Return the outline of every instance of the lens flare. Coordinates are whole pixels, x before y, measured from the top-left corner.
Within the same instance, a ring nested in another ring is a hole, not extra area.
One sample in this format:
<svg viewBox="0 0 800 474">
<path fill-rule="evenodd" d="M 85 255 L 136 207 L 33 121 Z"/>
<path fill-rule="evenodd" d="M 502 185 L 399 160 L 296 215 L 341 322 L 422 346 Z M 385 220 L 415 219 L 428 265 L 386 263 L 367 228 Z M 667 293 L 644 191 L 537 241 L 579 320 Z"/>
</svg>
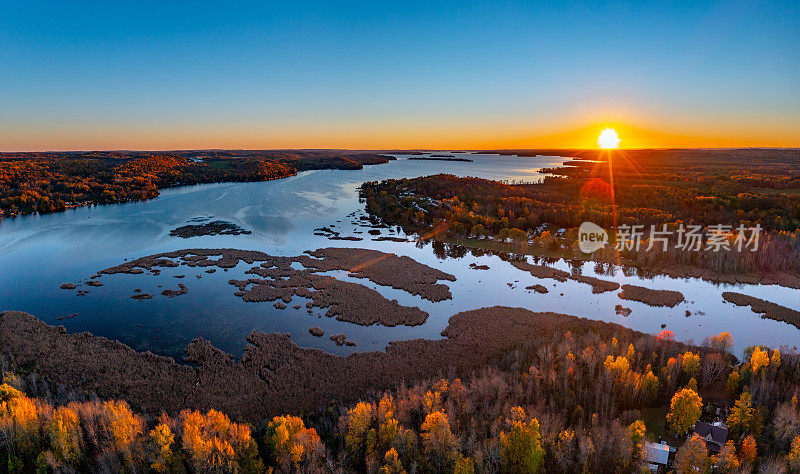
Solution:
<svg viewBox="0 0 800 474">
<path fill-rule="evenodd" d="M 598 138 L 598 147 L 605 149 L 611 149 L 618 148 L 620 141 L 621 141 L 616 131 L 612 128 L 607 128 L 602 130 Z"/>
</svg>

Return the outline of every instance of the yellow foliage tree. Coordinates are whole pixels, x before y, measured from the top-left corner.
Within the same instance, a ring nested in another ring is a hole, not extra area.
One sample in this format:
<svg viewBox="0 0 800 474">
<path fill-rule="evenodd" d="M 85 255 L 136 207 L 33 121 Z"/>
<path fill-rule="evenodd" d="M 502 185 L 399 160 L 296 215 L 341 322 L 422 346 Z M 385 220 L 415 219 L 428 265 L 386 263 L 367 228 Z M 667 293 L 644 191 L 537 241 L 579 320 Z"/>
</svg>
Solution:
<svg viewBox="0 0 800 474">
<path fill-rule="evenodd" d="M 667 420 L 671 429 L 678 433 L 684 433 L 694 426 L 700 416 L 702 407 L 702 399 L 693 389 L 685 388 L 679 391 L 672 397 L 670 406 L 671 408 L 667 416 Z"/>
<path fill-rule="evenodd" d="M 381 399 L 378 404 L 376 416 L 379 421 L 385 420 L 394 416 L 395 407 L 394 400 L 392 396 L 386 393 Z"/>
<path fill-rule="evenodd" d="M 641 459 L 644 451 L 644 441 L 646 433 L 646 426 L 644 422 L 640 420 L 637 420 L 629 425 L 628 429 L 629 439 L 633 448 L 635 459 Z"/>
<path fill-rule="evenodd" d="M 345 415 L 345 423 L 347 427 L 347 432 L 345 436 L 345 446 L 351 458 L 357 465 L 361 465 L 364 461 L 366 446 L 366 434 L 370 428 L 373 416 L 373 410 L 372 405 L 364 402 L 360 402 Z"/>
<path fill-rule="evenodd" d="M 24 393 L 6 383 L 0 385 L 0 402 L 6 402 L 13 398 L 20 398 L 25 396 Z"/>
<path fill-rule="evenodd" d="M 438 411 L 442 409 L 441 402 L 441 392 L 437 391 L 428 390 L 423 398 L 423 403 L 424 413 L 428 414 L 434 411 Z"/>
<path fill-rule="evenodd" d="M 204 471 L 231 471 L 235 470 L 254 471 L 263 470 L 263 464 L 259 458 L 257 446 L 251 435 L 249 426 L 231 422 L 227 416 L 222 413 L 212 409 L 204 415 L 197 411 L 185 411 L 181 413 L 182 425 L 182 441 L 184 449 L 189 456 L 190 463 L 195 470 Z"/>
<path fill-rule="evenodd" d="M 396 449 L 392 448 L 387 451 L 384 457 L 384 462 L 383 466 L 379 469 L 379 474 L 402 474 L 406 472 L 403 468 Z"/>
<path fill-rule="evenodd" d="M 81 444 L 83 435 L 78 415 L 72 410 L 66 407 L 59 407 L 54 412 L 48 424 L 47 429 L 53 454 L 59 461 L 69 464 L 76 464 L 81 454 Z"/>
<path fill-rule="evenodd" d="M 608 372 L 616 378 L 620 378 L 626 375 L 630 368 L 630 364 L 627 358 L 619 356 L 615 358 L 611 355 L 609 355 L 604 362 L 604 366 Z"/>
<path fill-rule="evenodd" d="M 7 385 L 2 385 L 0 393 L 0 398 L 6 400 L 0 402 L 0 432 L 16 450 L 23 454 L 33 454 L 40 442 L 41 421 L 39 415 L 39 409 L 34 400 L 29 398 L 17 390 Z"/>
<path fill-rule="evenodd" d="M 304 429 L 304 424 L 299 417 L 289 416 L 275 416 L 268 426 L 265 437 L 266 443 L 272 454 L 273 460 L 278 466 L 287 465 L 292 461 L 295 454 L 293 451 L 294 443 L 294 435 Z"/>
<path fill-rule="evenodd" d="M 792 441 L 790 450 L 786 458 L 786 460 L 792 472 L 800 472 L 800 435 L 794 437 Z"/>
<path fill-rule="evenodd" d="M 459 455 L 455 463 L 454 467 L 453 474 L 475 474 L 475 468 L 474 461 L 468 457 L 464 457 Z"/>
<path fill-rule="evenodd" d="M 695 377 L 699 373 L 701 365 L 700 364 L 700 353 L 696 354 L 690 351 L 686 351 L 681 358 L 681 363 L 682 371 L 687 374 L 691 377 Z"/>
<path fill-rule="evenodd" d="M 653 373 L 648 365 L 647 371 L 643 377 L 640 384 L 641 392 L 644 396 L 647 401 L 653 401 L 658 394 L 659 386 L 659 380 L 657 376 Z"/>
<path fill-rule="evenodd" d="M 215 426 L 212 418 L 207 419 L 197 410 L 187 413 L 183 416 L 182 441 L 183 447 L 189 457 L 189 461 L 193 468 L 200 471 L 231 471 L 238 468 L 235 462 L 235 454 L 233 448 L 227 440 L 219 438 L 227 431 L 227 427 L 221 426 Z"/>
<path fill-rule="evenodd" d="M 769 355 L 767 351 L 763 350 L 759 347 L 755 347 L 751 355 L 750 363 L 753 373 L 756 374 L 763 367 L 768 366 L 770 362 Z"/>
<path fill-rule="evenodd" d="M 752 426 L 754 419 L 754 410 L 752 406 L 752 398 L 749 392 L 743 392 L 740 397 L 735 403 L 727 420 L 727 424 L 733 435 L 737 437 L 741 434 L 745 434 L 749 432 Z"/>
<path fill-rule="evenodd" d="M 102 407 L 102 414 L 115 448 L 120 452 L 125 452 L 130 450 L 136 438 L 142 434 L 143 430 L 144 424 L 141 418 L 133 413 L 127 403 L 123 401 L 106 401 Z"/>
<path fill-rule="evenodd" d="M 168 425 L 162 420 L 154 429 L 150 431 L 149 436 L 152 448 L 151 460 L 151 470 L 158 472 L 169 472 L 175 460 L 175 455 L 172 447 L 174 443 L 174 435 Z"/>
<path fill-rule="evenodd" d="M 543 463 L 544 451 L 542 447 L 539 423 L 535 418 L 528 423 L 525 422 L 524 416 L 520 417 L 520 413 L 524 414 L 524 410 L 520 407 L 516 407 L 512 412 L 511 416 L 506 421 L 511 429 L 500 432 L 500 446 L 501 468 L 504 473 L 535 473 L 540 472 Z"/>
<path fill-rule="evenodd" d="M 421 426 L 422 431 L 421 436 L 424 450 L 428 459 L 435 471 L 451 470 L 455 456 L 457 447 L 457 440 L 451 431 L 449 423 L 446 414 L 440 411 L 435 411 L 427 415 Z"/>
<path fill-rule="evenodd" d="M 776 348 L 773 352 L 770 361 L 770 365 L 776 368 L 780 366 L 781 362 L 781 355 L 780 350 Z"/>
<path fill-rule="evenodd" d="M 379 425 L 378 432 L 378 443 L 381 448 L 393 446 L 400 432 L 400 426 L 398 421 L 395 419 L 390 411 L 387 416 L 384 417 L 384 421 Z"/>
</svg>

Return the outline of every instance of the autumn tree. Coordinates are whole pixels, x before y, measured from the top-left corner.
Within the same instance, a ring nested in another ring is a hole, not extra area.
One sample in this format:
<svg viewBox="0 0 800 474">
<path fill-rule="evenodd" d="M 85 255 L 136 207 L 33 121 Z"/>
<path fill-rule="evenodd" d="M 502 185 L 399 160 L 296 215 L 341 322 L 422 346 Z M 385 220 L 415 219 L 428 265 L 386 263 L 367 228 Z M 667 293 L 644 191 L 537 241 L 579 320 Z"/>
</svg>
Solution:
<svg viewBox="0 0 800 474">
<path fill-rule="evenodd" d="M 700 417 L 702 406 L 702 399 L 693 389 L 685 388 L 679 391 L 671 398 L 670 411 L 667 416 L 668 423 L 672 430 L 679 434 L 688 432 L 694 425 Z"/>
<path fill-rule="evenodd" d="M 470 235 L 476 238 L 482 238 L 487 235 L 486 229 L 485 229 L 483 225 L 479 224 L 477 224 L 472 227 L 470 231 Z"/>
<path fill-rule="evenodd" d="M 695 434 L 677 450 L 675 461 L 675 467 L 678 473 L 703 472 L 707 472 L 709 465 L 709 459 L 705 442 L 699 435 Z"/>
<path fill-rule="evenodd" d="M 635 353 L 635 349 L 633 344 L 631 342 L 628 347 L 626 355 L 626 359 L 631 363 L 634 363 Z"/>
<path fill-rule="evenodd" d="M 150 468 L 156 472 L 179 472 L 180 458 L 173 450 L 173 445 L 175 440 L 175 436 L 166 421 L 162 419 L 149 433 L 151 456 L 150 454 L 151 463 Z"/>
<path fill-rule="evenodd" d="M 504 473 L 535 473 L 540 472 L 543 463 L 544 451 L 542 447 L 539 423 L 535 418 L 526 423 L 524 411 L 521 407 L 517 407 L 512 410 L 511 416 L 506 420 L 506 424 L 510 426 L 509 430 L 500 432 L 500 447 L 501 467 Z"/>
<path fill-rule="evenodd" d="M 345 447 L 352 462 L 357 466 L 363 465 L 365 459 L 366 449 L 366 436 L 372 422 L 373 410 L 371 403 L 359 402 L 355 407 L 348 411 L 344 418 L 345 432 Z"/>
<path fill-rule="evenodd" d="M 729 375 L 726 382 L 726 392 L 729 396 L 733 397 L 737 393 L 739 389 L 740 375 L 738 371 L 734 370 Z"/>
<path fill-rule="evenodd" d="M 458 455 L 454 467 L 453 474 L 475 474 L 475 464 L 473 460 L 469 457 L 465 457 Z"/>
<path fill-rule="evenodd" d="M 383 466 L 379 469 L 379 474 L 403 474 L 406 472 L 403 468 L 397 451 L 395 448 L 391 448 L 390 450 L 385 453 Z"/>
<path fill-rule="evenodd" d="M 644 453 L 644 444 L 646 432 L 646 427 L 644 422 L 640 420 L 636 420 L 628 426 L 628 434 L 631 445 L 633 449 L 633 460 L 640 460 Z"/>
<path fill-rule="evenodd" d="M 774 349 L 774 350 L 770 359 L 770 365 L 775 368 L 779 367 L 781 364 L 781 355 L 780 350 L 778 348 Z"/>
<path fill-rule="evenodd" d="M 731 473 L 736 471 L 739 467 L 739 461 L 737 457 L 735 444 L 730 439 L 722 448 L 718 455 L 714 456 L 712 459 L 716 472 L 725 473 Z"/>
<path fill-rule="evenodd" d="M 206 471 L 223 471 L 242 470 L 247 472 L 264 470 L 263 463 L 259 457 L 256 442 L 252 439 L 250 428 L 245 425 L 231 422 L 227 416 L 217 411 L 212 409 L 205 416 L 198 411 L 185 411 L 181 413 L 182 425 L 182 442 L 190 463 L 195 470 Z"/>
<path fill-rule="evenodd" d="M 700 374 L 700 355 L 688 351 L 682 355 L 681 360 L 681 367 L 683 372 L 689 376 L 687 377 L 693 378 Z"/>
<path fill-rule="evenodd" d="M 755 416 L 752 404 L 752 398 L 749 392 L 743 392 L 740 397 L 735 403 L 727 420 L 727 424 L 734 438 L 739 438 L 740 435 L 749 433 L 753 425 Z"/>
<path fill-rule="evenodd" d="M 792 472 L 800 472 L 800 435 L 797 435 L 792 441 L 790 450 L 786 458 L 789 467 Z"/>
<path fill-rule="evenodd" d="M 64 464 L 71 465 L 76 465 L 82 455 L 82 444 L 83 434 L 78 416 L 74 411 L 67 407 L 58 407 L 53 413 L 51 418 L 47 424 L 47 429 L 51 448 L 55 459 Z"/>
<path fill-rule="evenodd" d="M 674 339 L 674 332 L 670 330 L 665 329 L 661 331 L 660 331 L 656 337 L 658 340 L 668 342 L 672 342 Z"/>
<path fill-rule="evenodd" d="M 271 459 L 277 466 L 286 468 L 292 465 L 297 466 L 321 463 L 324 456 L 324 449 L 315 429 L 305 427 L 303 422 L 298 416 L 275 416 L 267 427 L 265 438 L 266 444 L 271 454 Z"/>
<path fill-rule="evenodd" d="M 734 341 L 732 335 L 728 332 L 723 332 L 719 334 L 709 337 L 708 341 L 710 347 L 720 352 L 728 352 L 733 347 Z"/>
<path fill-rule="evenodd" d="M 640 390 L 646 402 L 653 402 L 658 395 L 659 389 L 659 380 L 648 364 L 645 375 L 642 378 L 640 384 Z"/>
<path fill-rule="evenodd" d="M 128 404 L 122 401 L 112 401 L 104 402 L 102 409 L 103 416 L 114 446 L 118 452 L 129 452 L 133 447 L 134 443 L 143 430 L 144 424 L 143 420 L 132 412 Z"/>
<path fill-rule="evenodd" d="M 609 355 L 604 362 L 604 366 L 608 372 L 618 379 L 626 375 L 630 369 L 630 365 L 629 360 L 625 357 L 620 356 L 615 358 L 611 355 Z"/>
<path fill-rule="evenodd" d="M 11 457 L 20 456 L 18 463 L 22 463 L 22 457 L 34 457 L 40 442 L 41 422 L 39 415 L 39 409 L 34 400 L 29 398 L 23 393 L 4 383 L 0 388 L 0 434 L 4 439 L 6 444 L 12 448 Z"/>
<path fill-rule="evenodd" d="M 427 415 L 421 426 L 423 447 L 428 462 L 435 472 L 448 472 L 452 469 L 458 444 L 456 437 L 452 434 L 446 413 L 439 411 L 434 411 Z"/>
<path fill-rule="evenodd" d="M 767 351 L 763 350 L 759 347 L 755 347 L 751 355 L 750 362 L 751 367 L 753 374 L 757 374 L 761 368 L 768 366 L 770 362 L 769 355 Z"/>
<path fill-rule="evenodd" d="M 377 439 L 377 448 L 379 452 L 386 452 L 393 448 L 401 433 L 401 428 L 399 423 L 394 417 L 394 413 L 395 409 L 393 397 L 390 395 L 385 395 L 378 404 L 376 416 L 378 422 Z"/>
<path fill-rule="evenodd" d="M 740 449 L 739 457 L 741 461 L 746 463 L 750 463 L 754 462 L 757 456 L 757 446 L 755 438 L 751 435 L 747 435 L 742 441 Z"/>
</svg>

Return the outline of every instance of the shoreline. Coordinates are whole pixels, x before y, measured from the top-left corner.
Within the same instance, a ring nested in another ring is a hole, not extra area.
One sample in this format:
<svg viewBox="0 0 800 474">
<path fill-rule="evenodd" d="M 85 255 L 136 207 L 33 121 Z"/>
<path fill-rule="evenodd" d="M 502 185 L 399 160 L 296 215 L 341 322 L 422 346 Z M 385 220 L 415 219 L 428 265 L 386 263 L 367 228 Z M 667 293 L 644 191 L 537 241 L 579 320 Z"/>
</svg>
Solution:
<svg viewBox="0 0 800 474">
<path fill-rule="evenodd" d="M 435 161 L 445 161 L 466 162 L 474 162 L 474 160 L 464 158 L 452 157 L 425 157 L 416 156 L 407 158 L 409 160 Z"/>
<path fill-rule="evenodd" d="M 343 280 L 324 274 L 331 271 L 346 271 L 349 277 L 368 280 L 378 285 L 397 289 L 433 302 L 452 299 L 450 288 L 439 281 L 456 282 L 456 277 L 407 257 L 369 249 L 328 247 L 293 256 L 273 256 L 260 251 L 232 249 L 186 249 L 150 255 L 98 271 L 97 275 L 122 273 L 131 274 L 158 273 L 160 268 L 174 268 L 182 266 L 205 268 L 215 266 L 222 269 L 234 268 L 242 262 L 255 266 L 245 271 L 245 275 L 255 275 L 262 278 L 231 279 L 227 282 L 238 289 L 233 295 L 247 302 L 274 302 L 276 309 L 285 309 L 295 296 L 308 299 L 306 307 L 310 314 L 315 307 L 325 311 L 325 316 L 363 326 L 378 324 L 389 327 L 400 325 L 413 326 L 424 324 L 430 315 L 416 306 L 405 306 L 362 284 Z M 187 293 L 188 288 L 180 284 L 182 292 L 161 293 L 169 297 Z M 138 294 L 131 297 L 138 299 L 152 299 L 151 295 Z M 302 265 L 302 269 L 293 268 L 293 264 Z"/>
<path fill-rule="evenodd" d="M 736 292 L 723 292 L 722 296 L 724 300 L 738 306 L 749 306 L 752 312 L 763 318 L 784 322 L 794 326 L 800 330 L 800 311 L 795 310 L 767 300 Z"/>
<path fill-rule="evenodd" d="M 319 350 L 299 347 L 287 334 L 252 332 L 239 361 L 200 337 L 186 347 L 184 365 L 172 358 L 134 350 L 125 344 L 89 333 L 68 333 L 63 326 L 51 326 L 26 313 L 14 311 L 0 312 L 0 350 L 18 363 L 57 383 L 72 383 L 106 398 L 122 398 L 138 409 L 153 412 L 177 412 L 185 408 L 218 409 L 240 419 L 256 421 L 285 412 L 307 413 L 323 409 L 332 400 L 349 401 L 375 390 L 393 388 L 404 382 L 416 381 L 452 370 L 456 374 L 466 374 L 478 370 L 504 351 L 525 344 L 533 344 L 562 333 L 595 330 L 607 336 L 644 334 L 620 325 L 552 312 L 537 313 L 526 309 L 497 306 L 455 313 L 442 333 L 443 339 L 415 339 L 390 342 L 384 351 L 358 352 L 343 357 Z"/>
<path fill-rule="evenodd" d="M 182 150 L 167 152 L 28 152 L 0 153 L 0 165 L 11 167 L 37 164 L 43 168 L 53 159 L 95 159 L 108 165 L 108 161 L 117 160 L 114 166 L 96 172 L 96 176 L 105 176 L 113 171 L 117 180 L 128 180 L 133 176 L 148 180 L 149 187 L 140 189 L 125 188 L 130 194 L 124 199 L 112 198 L 105 203 L 95 199 L 68 201 L 52 196 L 51 201 L 58 201 L 58 205 L 45 210 L 27 211 L 0 209 L 0 220 L 35 215 L 53 214 L 94 205 L 145 202 L 160 196 L 162 190 L 202 184 L 264 182 L 296 176 L 299 172 L 324 169 L 361 170 L 366 166 L 384 164 L 397 159 L 392 155 L 370 151 L 335 153 L 331 150 L 319 150 L 312 152 L 297 150 L 255 150 L 251 151 L 231 150 Z M 157 183 L 163 177 L 147 167 L 184 166 L 179 169 L 187 174 L 192 182 L 175 182 Z M 245 171 L 241 174 L 224 174 L 231 168 L 230 163 L 245 167 L 255 164 L 269 167 L 271 174 Z M 92 175 L 86 176 L 60 171 L 62 182 L 88 179 Z M 141 170 L 136 168 L 137 161 L 145 161 L 149 159 L 165 161 L 157 164 L 146 163 Z M 15 186 L 24 187 L 31 181 L 20 180 Z M 0 197 L 12 200 L 18 197 L 12 194 Z M 202 173 L 194 176 L 186 170 L 192 170 Z M 110 182 L 99 182 L 101 186 L 110 187 Z M 131 170 L 124 169 L 128 165 L 135 167 Z M 223 167 L 214 167 L 218 163 L 224 163 Z M 60 164 L 69 167 L 69 161 Z M 112 195 L 117 188 L 112 188 Z"/>
<path fill-rule="evenodd" d="M 480 250 L 492 255 L 510 254 L 530 256 L 540 258 L 553 258 L 571 262 L 612 264 L 621 269 L 629 268 L 641 273 L 643 278 L 651 279 L 657 276 L 664 276 L 675 279 L 697 279 L 717 285 L 773 285 L 791 289 L 800 289 L 800 276 L 787 273 L 772 273 L 739 275 L 733 274 L 719 274 L 703 268 L 686 266 L 662 267 L 655 269 L 638 265 L 624 258 L 619 263 L 603 259 L 585 258 L 578 258 L 565 252 L 552 252 L 537 250 L 531 245 L 523 245 L 506 243 L 495 240 L 478 240 L 471 238 L 459 240 L 439 236 L 429 241 L 436 241 L 473 250 Z"/>
</svg>

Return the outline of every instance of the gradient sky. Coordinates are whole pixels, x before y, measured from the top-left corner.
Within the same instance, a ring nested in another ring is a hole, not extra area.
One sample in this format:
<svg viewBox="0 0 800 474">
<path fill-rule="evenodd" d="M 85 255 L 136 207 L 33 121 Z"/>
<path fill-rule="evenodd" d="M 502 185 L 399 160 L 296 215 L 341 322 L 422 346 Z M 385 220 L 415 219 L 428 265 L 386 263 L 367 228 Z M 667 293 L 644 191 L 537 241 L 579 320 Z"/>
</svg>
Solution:
<svg viewBox="0 0 800 474">
<path fill-rule="evenodd" d="M 0 4 L 0 150 L 239 148 L 479 148 L 594 147 L 601 128 L 616 126 L 625 147 L 710 146 L 800 146 L 800 7 L 796 1 L 510 2 L 381 1 L 343 2 L 45 2 L 25 0 Z"/>
</svg>

